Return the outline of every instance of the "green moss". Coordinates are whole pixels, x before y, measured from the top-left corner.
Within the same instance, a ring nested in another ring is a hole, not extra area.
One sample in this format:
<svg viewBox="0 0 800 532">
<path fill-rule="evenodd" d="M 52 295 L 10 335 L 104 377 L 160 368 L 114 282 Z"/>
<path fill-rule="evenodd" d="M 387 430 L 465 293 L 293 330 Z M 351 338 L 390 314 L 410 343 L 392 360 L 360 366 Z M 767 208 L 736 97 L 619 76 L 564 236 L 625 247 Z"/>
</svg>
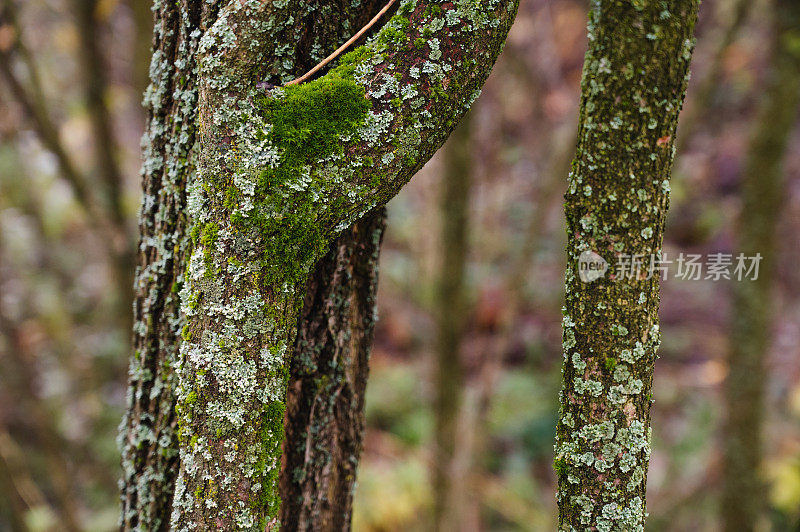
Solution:
<svg viewBox="0 0 800 532">
<path fill-rule="evenodd" d="M 197 402 L 198 396 L 196 391 L 192 390 L 187 396 L 184 402 L 187 405 L 191 405 Z"/>
<path fill-rule="evenodd" d="M 563 457 L 556 457 L 554 460 L 554 469 L 559 477 L 567 475 L 569 467 L 567 460 Z"/>
<path fill-rule="evenodd" d="M 285 403 L 277 401 L 268 404 L 263 412 L 260 439 L 261 443 L 260 452 L 256 466 L 256 471 L 260 474 L 262 487 L 277 486 L 280 472 L 279 459 L 281 446 L 284 436 L 284 428 L 283 421 L 285 413 Z M 275 517 L 280 509 L 281 500 L 277 490 L 262 489 L 257 504 L 258 509 L 266 508 L 266 515 L 259 529 L 264 529 L 266 522 Z M 278 457 L 277 463 L 273 463 L 276 456 Z"/>
<path fill-rule="evenodd" d="M 436 17 L 441 16 L 443 12 L 441 7 L 437 5 L 431 5 L 426 7 L 424 13 L 425 17 L 431 16 Z"/>
<path fill-rule="evenodd" d="M 199 243 L 203 248 L 205 271 L 206 277 L 213 277 L 214 270 L 213 259 L 213 249 L 217 242 L 218 238 L 219 226 L 213 222 L 208 222 L 203 227 L 199 239 Z"/>
<path fill-rule="evenodd" d="M 392 44 L 398 45 L 403 43 L 407 38 L 406 34 L 402 31 L 393 27 L 386 27 L 381 33 L 379 38 L 379 42 L 387 45 Z"/>
<path fill-rule="evenodd" d="M 285 87 L 285 97 L 278 99 L 266 97 L 256 102 L 265 119 L 273 128 L 264 136 L 281 154 L 280 164 L 274 168 L 266 167 L 258 174 L 255 196 L 260 202 L 259 208 L 245 216 L 237 212 L 231 214 L 233 226 L 245 231 L 253 229 L 260 233 L 266 242 L 264 254 L 265 270 L 269 276 L 263 280 L 269 282 L 279 278 L 293 282 L 301 281 L 303 270 L 323 251 L 327 241 L 316 218 L 319 209 L 306 191 L 298 192 L 287 187 L 303 174 L 303 169 L 330 155 L 343 154 L 343 144 L 339 137 L 354 134 L 364 121 L 371 106 L 363 88 L 350 77 L 356 64 L 364 58 L 366 51 L 358 49 L 343 57 L 342 64 L 323 78 L 304 84 Z M 230 208 L 238 201 L 239 193 L 232 184 L 226 190 L 226 206 Z M 306 185 L 311 188 L 320 188 L 311 183 Z"/>
<path fill-rule="evenodd" d="M 605 367 L 607 371 L 607 372 L 612 373 L 616 367 L 617 365 L 617 361 L 615 358 L 611 357 L 606 357 L 605 362 Z"/>
</svg>

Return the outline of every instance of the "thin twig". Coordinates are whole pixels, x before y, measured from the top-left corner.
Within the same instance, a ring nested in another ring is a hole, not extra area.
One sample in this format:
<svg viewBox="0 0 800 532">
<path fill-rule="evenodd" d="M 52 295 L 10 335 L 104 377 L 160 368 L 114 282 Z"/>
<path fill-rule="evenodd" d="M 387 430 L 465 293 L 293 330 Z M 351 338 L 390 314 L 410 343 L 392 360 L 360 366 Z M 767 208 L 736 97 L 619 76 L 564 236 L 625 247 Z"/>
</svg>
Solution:
<svg viewBox="0 0 800 532">
<path fill-rule="evenodd" d="M 389 2 L 360 30 L 339 48 L 302 76 L 283 85 L 288 86 L 303 83 L 326 65 L 335 59 L 362 36 L 389 10 L 396 0 L 389 0 Z"/>
</svg>

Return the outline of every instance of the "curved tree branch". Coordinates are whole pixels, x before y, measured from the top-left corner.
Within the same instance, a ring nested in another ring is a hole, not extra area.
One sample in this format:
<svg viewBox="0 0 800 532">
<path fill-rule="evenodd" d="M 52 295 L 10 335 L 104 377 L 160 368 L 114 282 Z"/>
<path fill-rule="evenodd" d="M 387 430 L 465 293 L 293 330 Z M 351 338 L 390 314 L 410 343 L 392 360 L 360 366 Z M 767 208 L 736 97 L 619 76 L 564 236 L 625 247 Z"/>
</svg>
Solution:
<svg viewBox="0 0 800 532">
<path fill-rule="evenodd" d="M 280 56 L 275 35 L 292 15 L 268 2 L 234 0 L 226 6 L 200 43 L 199 92 L 200 155 L 197 183 L 189 193 L 193 246 L 181 299 L 187 320 L 179 363 L 178 418 L 182 465 L 176 486 L 172 522 L 173 528 L 261 529 L 275 525 L 280 501 L 277 491 L 289 349 L 293 342 L 304 282 L 311 266 L 320 258 L 335 236 L 373 208 L 385 204 L 436 151 L 477 95 L 501 49 L 517 8 L 516 1 L 403 2 L 397 13 L 368 44 L 345 56 L 338 67 L 319 79 L 299 86 L 263 89 L 260 80 L 275 78 L 266 59 Z"/>
</svg>

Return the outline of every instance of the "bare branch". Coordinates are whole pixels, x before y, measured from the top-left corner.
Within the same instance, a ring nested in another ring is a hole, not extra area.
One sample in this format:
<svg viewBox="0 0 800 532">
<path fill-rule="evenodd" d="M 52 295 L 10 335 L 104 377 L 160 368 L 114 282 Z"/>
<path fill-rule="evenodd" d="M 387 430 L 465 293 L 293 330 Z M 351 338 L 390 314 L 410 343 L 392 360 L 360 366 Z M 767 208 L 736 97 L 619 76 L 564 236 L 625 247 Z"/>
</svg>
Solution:
<svg viewBox="0 0 800 532">
<path fill-rule="evenodd" d="M 390 9 L 392 5 L 396 3 L 396 0 L 390 0 L 370 21 L 368 24 L 363 27 L 345 43 L 310 70 L 300 77 L 285 84 L 285 86 L 288 86 L 302 83 L 310 78 L 339 56 L 374 26 L 377 21 Z"/>
</svg>

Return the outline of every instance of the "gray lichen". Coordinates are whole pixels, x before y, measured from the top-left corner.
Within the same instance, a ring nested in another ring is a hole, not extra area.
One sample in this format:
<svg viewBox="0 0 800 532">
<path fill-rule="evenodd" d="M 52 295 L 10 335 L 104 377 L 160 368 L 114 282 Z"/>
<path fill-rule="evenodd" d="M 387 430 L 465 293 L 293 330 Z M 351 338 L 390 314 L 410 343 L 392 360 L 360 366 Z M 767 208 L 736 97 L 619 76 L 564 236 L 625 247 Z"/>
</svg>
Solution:
<svg viewBox="0 0 800 532">
<path fill-rule="evenodd" d="M 638 278 L 615 278 L 611 273 L 591 283 L 582 283 L 576 271 L 581 253 L 592 250 L 613 265 L 620 254 L 649 256 L 660 251 L 669 192 L 668 181 L 674 154 L 673 147 L 678 114 L 684 99 L 698 0 L 594 0 L 589 19 L 589 45 L 584 64 L 579 140 L 566 195 L 568 265 L 565 277 L 566 291 L 563 325 L 564 358 L 560 418 L 555 449 L 555 466 L 557 473 L 560 530 L 642 531 L 645 519 L 645 484 L 650 452 L 650 406 L 654 363 L 660 338 L 658 323 L 658 276 L 647 276 L 646 267 Z"/>
<path fill-rule="evenodd" d="M 310 269 L 342 230 L 393 196 L 442 143 L 475 96 L 498 54 L 517 7 L 514 1 L 402 2 L 397 13 L 367 44 L 344 57 L 338 66 L 322 77 L 303 85 L 263 89 L 260 80 L 275 74 L 254 65 L 271 65 L 268 59 L 281 54 L 273 33 L 292 16 L 287 3 L 249 0 L 227 4 L 199 43 L 199 159 L 196 185 L 192 190 L 192 248 L 180 297 L 186 321 L 178 364 L 177 416 L 181 454 L 171 525 L 176 531 L 200 528 L 259 529 L 276 526 L 280 501 L 277 488 L 290 348 L 294 339 L 303 286 Z M 414 46 L 415 39 L 425 39 L 425 46 Z"/>
</svg>

